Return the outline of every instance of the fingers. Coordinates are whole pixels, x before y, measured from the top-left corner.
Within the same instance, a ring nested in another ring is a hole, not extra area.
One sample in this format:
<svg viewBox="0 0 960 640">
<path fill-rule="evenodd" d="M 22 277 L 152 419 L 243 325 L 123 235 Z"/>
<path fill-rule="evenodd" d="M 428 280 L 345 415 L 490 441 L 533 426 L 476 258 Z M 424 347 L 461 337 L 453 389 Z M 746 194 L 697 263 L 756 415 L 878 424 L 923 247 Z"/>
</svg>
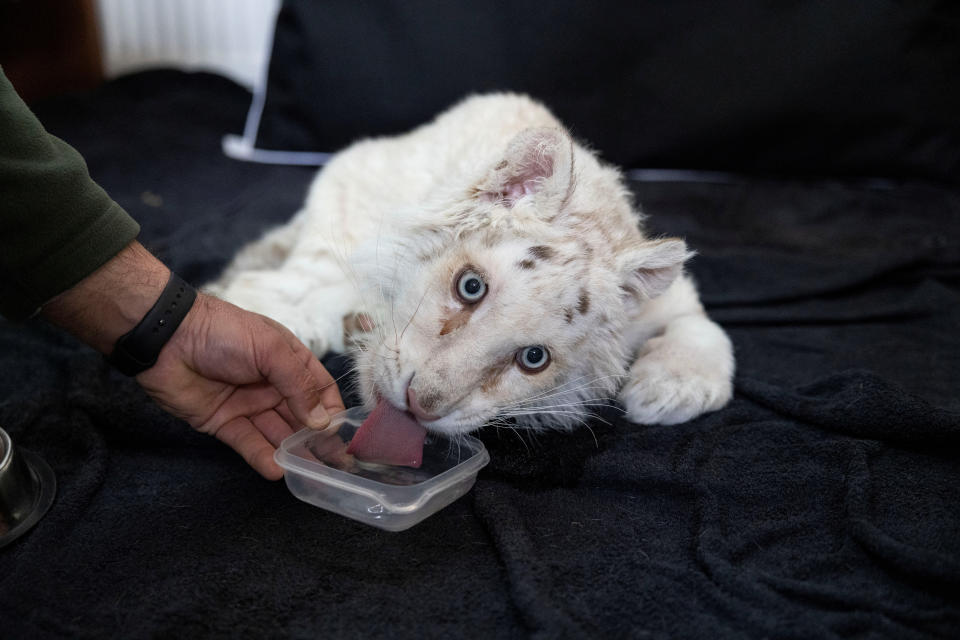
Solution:
<svg viewBox="0 0 960 640">
<path fill-rule="evenodd" d="M 283 470 L 275 462 L 273 458 L 275 448 L 252 422 L 244 416 L 240 416 L 222 425 L 214 434 L 218 439 L 241 455 L 250 466 L 268 480 L 279 480 L 283 475 Z"/>
<path fill-rule="evenodd" d="M 291 412 L 298 422 L 315 429 L 321 429 L 329 425 L 329 414 L 344 410 L 344 405 L 335 381 L 313 354 L 285 327 L 265 318 L 265 330 L 275 330 L 275 338 L 255 343 L 260 371 L 269 382 L 275 386 L 285 398 Z"/>
<path fill-rule="evenodd" d="M 311 354 L 308 363 L 308 367 L 315 378 L 323 384 L 320 395 L 322 404 L 330 414 L 335 414 L 345 410 L 345 406 L 336 382 L 327 370 L 323 367 L 322 363 Z"/>
<path fill-rule="evenodd" d="M 272 385 L 262 382 L 238 387 L 229 387 L 229 396 L 214 401 L 219 403 L 214 413 L 205 421 L 196 427 L 201 431 L 212 433 L 221 425 L 239 416 L 251 417 L 269 409 L 277 406 L 284 400 L 279 391 Z"/>
<path fill-rule="evenodd" d="M 165 398 L 163 404 L 174 409 L 200 431 L 212 434 L 239 453 L 257 472 L 270 480 L 282 477 L 282 470 L 273 460 L 274 448 L 301 426 L 322 429 L 330 423 L 329 413 L 343 411 L 343 402 L 334 380 L 318 360 L 289 330 L 268 318 L 242 310 L 227 303 L 203 297 L 197 308 L 207 312 L 202 320 L 194 319 L 192 332 L 182 333 L 178 342 L 165 349 L 166 360 L 183 363 L 176 371 L 168 362 L 166 367 L 154 368 L 155 397 Z M 190 373 L 187 392 L 169 393 L 171 374 Z M 150 381 L 143 377 L 138 379 L 142 385 Z"/>
<path fill-rule="evenodd" d="M 275 448 L 287 437 L 293 434 L 296 429 L 276 411 L 272 410 L 251 417 L 251 421 L 255 426 Z"/>
<path fill-rule="evenodd" d="M 293 426 L 295 430 L 298 430 L 304 426 L 298 421 L 289 408 L 285 400 L 279 404 L 274 410 L 290 425 Z"/>
</svg>

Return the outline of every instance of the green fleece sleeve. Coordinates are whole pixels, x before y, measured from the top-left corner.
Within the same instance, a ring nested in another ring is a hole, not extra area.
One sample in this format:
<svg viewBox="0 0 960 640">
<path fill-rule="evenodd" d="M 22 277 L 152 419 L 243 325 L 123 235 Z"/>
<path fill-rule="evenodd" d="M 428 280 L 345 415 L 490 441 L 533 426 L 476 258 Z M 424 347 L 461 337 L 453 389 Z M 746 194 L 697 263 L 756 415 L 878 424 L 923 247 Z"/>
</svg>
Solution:
<svg viewBox="0 0 960 640">
<path fill-rule="evenodd" d="M 85 162 L 78 152 L 63 141 L 49 134 L 19 97 L 0 68 L 0 313 L 10 319 L 21 320 L 36 312 L 46 301 L 71 287 L 110 259 L 137 236 L 140 226 L 90 178 Z"/>
</svg>

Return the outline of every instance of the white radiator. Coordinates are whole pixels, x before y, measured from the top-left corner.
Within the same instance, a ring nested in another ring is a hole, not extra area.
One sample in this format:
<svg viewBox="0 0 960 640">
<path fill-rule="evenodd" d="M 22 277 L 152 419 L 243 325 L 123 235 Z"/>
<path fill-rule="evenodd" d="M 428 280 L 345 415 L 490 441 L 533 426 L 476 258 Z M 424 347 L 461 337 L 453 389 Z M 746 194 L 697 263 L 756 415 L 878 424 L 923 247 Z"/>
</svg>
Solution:
<svg viewBox="0 0 960 640">
<path fill-rule="evenodd" d="M 191 70 L 207 70 L 225 75 L 252 89 L 262 74 L 272 36 L 279 0 L 97 0 L 97 7 L 105 74 L 109 77 L 148 67 L 169 66 Z"/>
</svg>

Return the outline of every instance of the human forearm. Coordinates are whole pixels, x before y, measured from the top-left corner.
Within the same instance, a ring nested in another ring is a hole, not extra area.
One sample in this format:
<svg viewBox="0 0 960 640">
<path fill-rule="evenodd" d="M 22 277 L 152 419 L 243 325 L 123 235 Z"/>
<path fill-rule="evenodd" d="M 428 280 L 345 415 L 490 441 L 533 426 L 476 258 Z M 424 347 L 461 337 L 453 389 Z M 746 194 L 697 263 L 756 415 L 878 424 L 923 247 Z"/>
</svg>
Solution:
<svg viewBox="0 0 960 640">
<path fill-rule="evenodd" d="M 42 308 L 42 317 L 65 329 L 101 353 L 109 354 L 118 338 L 136 325 L 157 300 L 170 275 L 169 269 L 138 242 L 133 241 L 106 263 L 71 288 L 57 296 Z"/>
</svg>

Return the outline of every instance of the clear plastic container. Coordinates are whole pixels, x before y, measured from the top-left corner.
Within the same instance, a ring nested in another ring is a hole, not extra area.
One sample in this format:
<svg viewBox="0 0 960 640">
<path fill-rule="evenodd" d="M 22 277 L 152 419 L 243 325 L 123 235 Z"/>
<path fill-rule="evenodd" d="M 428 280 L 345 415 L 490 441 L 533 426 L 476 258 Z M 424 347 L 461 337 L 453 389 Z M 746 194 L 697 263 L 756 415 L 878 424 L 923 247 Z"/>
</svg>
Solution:
<svg viewBox="0 0 960 640">
<path fill-rule="evenodd" d="M 275 460 L 285 471 L 285 479 L 289 489 L 297 498 L 319 507 L 385 530 L 400 531 L 411 527 L 454 501 L 472 488 L 478 473 L 489 461 L 489 456 L 482 442 L 471 436 L 462 436 L 456 441 L 429 433 L 424 445 L 423 464 L 419 469 L 363 462 L 346 453 L 346 447 L 366 415 L 358 406 L 332 417 L 331 427 L 321 432 L 304 429 L 285 439 L 275 453 Z"/>
</svg>

